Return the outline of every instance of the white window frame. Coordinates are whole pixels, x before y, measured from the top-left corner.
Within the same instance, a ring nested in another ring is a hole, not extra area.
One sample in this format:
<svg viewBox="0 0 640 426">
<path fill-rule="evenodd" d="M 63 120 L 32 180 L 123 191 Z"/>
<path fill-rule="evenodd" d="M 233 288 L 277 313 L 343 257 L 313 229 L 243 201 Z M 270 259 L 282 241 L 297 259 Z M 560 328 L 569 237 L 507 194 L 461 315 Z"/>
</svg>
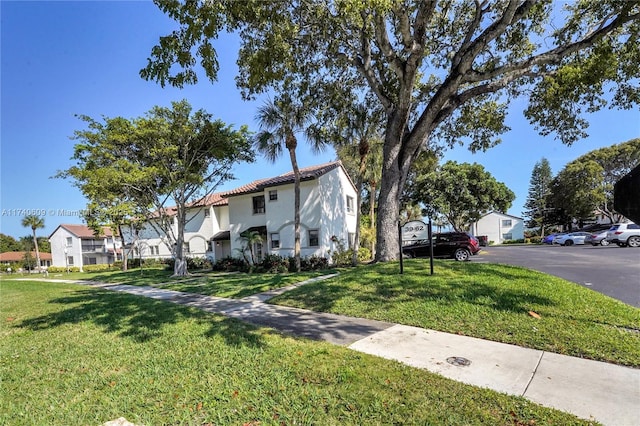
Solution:
<svg viewBox="0 0 640 426">
<path fill-rule="evenodd" d="M 319 247 L 320 245 L 320 233 L 319 229 L 309 229 L 307 234 L 308 240 L 308 246 L 311 247 Z M 315 238 L 316 240 L 316 245 L 312 244 L 312 239 L 311 234 L 315 232 L 317 234 Z"/>
<path fill-rule="evenodd" d="M 280 237 L 279 233 L 271 233 L 270 236 L 271 243 L 270 245 L 271 249 L 279 249 L 280 247 Z"/>
<path fill-rule="evenodd" d="M 512 227 L 512 220 L 510 219 L 504 219 L 501 221 L 502 227 L 507 228 Z"/>
<path fill-rule="evenodd" d="M 252 197 L 252 210 L 254 215 L 261 214 L 265 214 L 266 212 L 266 207 L 265 196 L 263 195 L 260 195 Z M 257 208 L 256 207 L 256 200 L 260 200 L 258 199 L 262 199 L 262 211 L 257 211 L 261 209 Z"/>
<path fill-rule="evenodd" d="M 268 192 L 269 200 L 270 202 L 277 201 L 278 199 L 278 191 L 276 190 L 269 190 Z"/>
<path fill-rule="evenodd" d="M 347 213 L 352 214 L 356 213 L 355 212 L 355 198 L 348 195 L 346 197 L 346 207 Z"/>
</svg>

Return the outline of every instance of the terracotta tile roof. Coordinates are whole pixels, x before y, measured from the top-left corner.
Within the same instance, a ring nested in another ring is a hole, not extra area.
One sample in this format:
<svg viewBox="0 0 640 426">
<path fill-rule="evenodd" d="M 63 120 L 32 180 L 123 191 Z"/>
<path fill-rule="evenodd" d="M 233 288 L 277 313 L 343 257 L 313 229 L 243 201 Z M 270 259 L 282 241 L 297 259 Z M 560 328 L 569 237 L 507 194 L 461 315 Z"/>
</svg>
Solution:
<svg viewBox="0 0 640 426">
<path fill-rule="evenodd" d="M 294 177 L 293 170 L 279 176 L 257 180 L 227 192 L 224 196 L 227 197 L 262 191 L 266 188 L 276 186 L 294 183 Z M 301 181 L 306 181 L 316 179 L 329 172 L 341 166 L 341 161 L 336 161 L 319 165 L 302 168 L 300 170 L 300 175 Z"/>
<path fill-rule="evenodd" d="M 256 180 L 229 191 L 214 193 L 186 205 L 189 208 L 201 207 L 208 206 L 221 206 L 228 205 L 228 197 L 257 192 L 262 192 L 265 188 L 294 183 L 294 179 L 293 170 L 284 174 L 278 176 Z M 306 181 L 316 179 L 325 174 L 337 168 L 342 166 L 340 160 L 319 165 L 302 168 L 300 169 L 301 181 Z M 166 207 L 165 211 L 168 216 L 172 216 L 176 214 L 176 206 Z M 156 210 L 151 217 L 160 217 Z"/>
<path fill-rule="evenodd" d="M 58 227 L 63 228 L 79 238 L 95 238 L 94 230 L 85 225 L 73 224 L 63 224 Z M 113 237 L 113 233 L 110 227 L 102 226 L 102 231 L 99 237 Z"/>
<path fill-rule="evenodd" d="M 20 251 L 16 252 L 8 252 L 0 253 L 0 262 L 18 262 L 23 260 L 26 253 L 25 251 Z M 41 261 L 45 260 L 51 261 L 52 257 L 51 253 L 40 252 L 39 255 Z M 31 255 L 34 260 L 36 256 L 35 251 L 30 251 Z"/>
<path fill-rule="evenodd" d="M 226 192 L 222 192 L 220 193 L 215 193 L 207 195 L 207 196 L 186 205 L 188 207 L 217 206 L 228 205 L 228 199 L 223 197 L 226 195 Z"/>
</svg>

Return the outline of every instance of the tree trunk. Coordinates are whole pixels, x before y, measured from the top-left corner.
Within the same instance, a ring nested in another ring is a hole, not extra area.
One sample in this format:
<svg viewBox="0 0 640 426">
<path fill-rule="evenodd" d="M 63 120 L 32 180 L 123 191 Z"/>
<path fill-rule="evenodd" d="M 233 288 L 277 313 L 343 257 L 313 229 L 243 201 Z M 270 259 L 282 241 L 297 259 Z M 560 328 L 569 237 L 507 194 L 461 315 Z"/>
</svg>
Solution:
<svg viewBox="0 0 640 426">
<path fill-rule="evenodd" d="M 361 170 L 357 177 L 356 188 L 357 190 L 355 206 L 356 210 L 356 225 L 353 248 L 352 259 L 352 266 L 357 266 L 358 262 L 358 258 L 360 243 L 360 237 L 361 215 L 361 195 L 363 183 L 362 170 Z M 362 159 L 361 162 L 362 165 Z"/>
<path fill-rule="evenodd" d="M 129 254 L 126 249 L 124 234 L 123 233 L 121 224 L 118 224 L 118 231 L 120 238 L 122 246 L 122 271 L 127 271 L 128 269 L 128 254 Z M 114 245 L 114 255 L 118 256 L 117 255 L 115 244 Z"/>
<path fill-rule="evenodd" d="M 36 235 L 35 228 L 32 228 L 33 233 L 34 247 L 35 247 L 36 259 L 37 264 L 36 267 L 39 272 L 41 267 L 40 258 L 39 249 Z"/>
<path fill-rule="evenodd" d="M 383 151 L 383 164 L 378 207 L 376 238 L 376 253 L 375 262 L 381 262 L 390 261 L 398 259 L 400 247 L 398 239 L 398 230 L 401 191 L 406 177 L 403 173 L 402 165 L 400 163 L 400 154 L 402 142 L 402 127 L 399 118 L 395 115 L 388 118 Z"/>
<path fill-rule="evenodd" d="M 370 204 L 369 208 L 370 220 L 370 228 L 375 228 L 375 207 L 377 187 L 375 182 L 370 182 Z M 376 242 L 375 240 L 371 242 L 371 253 L 374 259 L 375 258 L 376 250 Z"/>
<path fill-rule="evenodd" d="M 300 273 L 301 267 L 301 262 L 300 255 L 301 250 L 300 233 L 300 173 L 296 156 L 295 148 L 289 148 L 290 158 L 294 174 L 294 262 L 296 271 Z"/>
<path fill-rule="evenodd" d="M 184 255 L 184 232 L 186 221 L 186 211 L 178 205 L 177 212 L 177 235 L 174 256 L 175 261 L 174 264 L 174 272 L 173 276 L 184 276 L 188 275 L 187 265 L 187 261 Z"/>
</svg>

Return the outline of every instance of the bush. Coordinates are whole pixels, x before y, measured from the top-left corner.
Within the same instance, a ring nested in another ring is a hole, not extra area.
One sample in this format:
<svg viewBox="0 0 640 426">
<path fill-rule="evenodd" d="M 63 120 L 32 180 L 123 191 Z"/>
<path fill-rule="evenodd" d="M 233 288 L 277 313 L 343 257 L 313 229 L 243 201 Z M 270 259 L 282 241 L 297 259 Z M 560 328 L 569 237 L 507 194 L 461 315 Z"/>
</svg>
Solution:
<svg viewBox="0 0 640 426">
<path fill-rule="evenodd" d="M 68 267 L 56 266 L 51 266 L 47 269 L 49 273 L 58 273 L 67 272 L 67 270 L 70 272 L 80 272 L 80 268 L 78 267 L 71 266 L 67 268 Z"/>
<path fill-rule="evenodd" d="M 229 257 L 217 260 L 212 266 L 213 271 L 224 271 L 228 272 L 241 271 L 246 271 L 247 267 L 242 259 Z"/>
<path fill-rule="evenodd" d="M 301 271 L 311 271 L 324 269 L 328 268 L 329 263 L 327 258 L 314 255 L 309 257 L 301 258 Z"/>
<path fill-rule="evenodd" d="M 332 256 L 333 263 L 337 266 L 352 266 L 352 261 L 353 249 L 343 250 L 338 249 Z M 371 250 L 365 247 L 360 247 L 357 258 L 359 262 L 365 262 L 371 260 Z"/>
<path fill-rule="evenodd" d="M 213 265 L 209 259 L 202 257 L 196 257 L 192 258 L 188 257 L 186 258 L 187 264 L 187 269 L 192 270 L 213 269 Z M 148 259 L 150 260 L 143 259 L 143 266 L 153 266 L 161 264 L 165 264 L 167 270 L 173 270 L 175 265 L 175 259 L 171 258 L 172 259 L 164 259 L 159 261 L 154 259 Z M 137 262 L 139 267 L 139 260 L 138 262 Z"/>
<path fill-rule="evenodd" d="M 542 237 L 538 236 L 532 236 L 532 237 L 525 239 L 525 242 L 529 244 L 541 244 L 542 242 Z"/>
<path fill-rule="evenodd" d="M 525 240 L 523 239 L 519 239 L 515 240 L 505 240 L 501 243 L 504 244 L 520 244 L 525 243 Z"/>
<path fill-rule="evenodd" d="M 98 264 L 94 265 L 86 265 L 83 267 L 83 271 L 86 272 L 104 272 L 113 270 L 117 269 L 116 267 L 108 264 Z"/>
<path fill-rule="evenodd" d="M 285 258 L 279 255 L 271 254 L 265 255 L 260 263 L 256 265 L 256 272 L 277 273 L 284 273 L 289 271 L 290 267 L 290 258 Z"/>
</svg>

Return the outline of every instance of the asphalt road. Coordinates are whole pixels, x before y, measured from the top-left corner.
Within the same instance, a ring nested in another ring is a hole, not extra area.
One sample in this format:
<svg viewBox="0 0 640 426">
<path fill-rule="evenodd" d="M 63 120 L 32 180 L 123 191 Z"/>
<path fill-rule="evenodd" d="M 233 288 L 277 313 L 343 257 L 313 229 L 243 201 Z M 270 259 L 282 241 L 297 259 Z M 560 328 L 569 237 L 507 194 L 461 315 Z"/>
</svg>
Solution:
<svg viewBox="0 0 640 426">
<path fill-rule="evenodd" d="M 615 245 L 605 247 L 588 245 L 568 246 L 514 246 L 513 245 L 483 247 L 481 252 L 472 258 L 472 262 L 483 262 L 507 264 L 521 266 L 540 271 L 572 281 L 592 290 L 602 293 L 633 306 L 640 307 L 640 248 L 621 248 Z"/>
</svg>

